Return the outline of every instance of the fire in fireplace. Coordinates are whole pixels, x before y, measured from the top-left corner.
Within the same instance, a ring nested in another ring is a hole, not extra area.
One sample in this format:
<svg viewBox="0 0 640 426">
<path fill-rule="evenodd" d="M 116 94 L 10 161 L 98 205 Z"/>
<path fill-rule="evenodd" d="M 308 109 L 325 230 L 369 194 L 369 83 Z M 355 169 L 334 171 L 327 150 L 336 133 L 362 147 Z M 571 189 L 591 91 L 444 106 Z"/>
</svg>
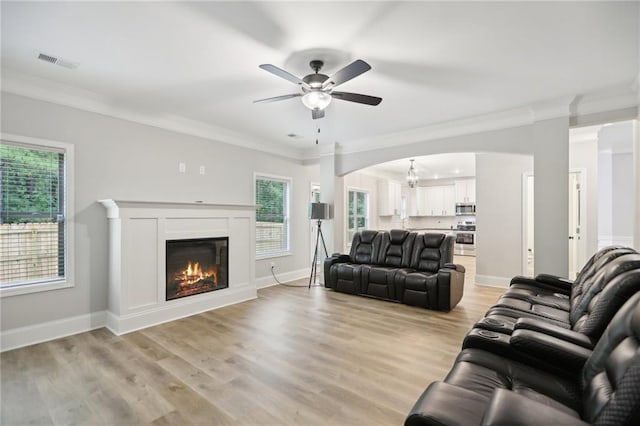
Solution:
<svg viewBox="0 0 640 426">
<path fill-rule="evenodd" d="M 228 288 L 228 237 L 215 238 L 168 240 L 166 244 L 166 301 L 220 289 Z"/>
</svg>

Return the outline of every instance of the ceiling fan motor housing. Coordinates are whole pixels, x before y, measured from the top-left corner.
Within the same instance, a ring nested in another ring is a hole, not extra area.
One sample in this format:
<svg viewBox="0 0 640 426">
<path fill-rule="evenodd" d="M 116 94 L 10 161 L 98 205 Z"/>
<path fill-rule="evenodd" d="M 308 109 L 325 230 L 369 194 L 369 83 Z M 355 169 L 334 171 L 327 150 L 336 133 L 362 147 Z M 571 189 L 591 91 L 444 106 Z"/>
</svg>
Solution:
<svg viewBox="0 0 640 426">
<path fill-rule="evenodd" d="M 330 77 L 324 74 L 316 73 L 314 74 L 310 74 L 304 77 L 303 78 L 302 80 L 314 89 L 318 89 L 321 88 L 322 84 Z M 304 85 L 303 88 L 304 90 Z"/>
</svg>

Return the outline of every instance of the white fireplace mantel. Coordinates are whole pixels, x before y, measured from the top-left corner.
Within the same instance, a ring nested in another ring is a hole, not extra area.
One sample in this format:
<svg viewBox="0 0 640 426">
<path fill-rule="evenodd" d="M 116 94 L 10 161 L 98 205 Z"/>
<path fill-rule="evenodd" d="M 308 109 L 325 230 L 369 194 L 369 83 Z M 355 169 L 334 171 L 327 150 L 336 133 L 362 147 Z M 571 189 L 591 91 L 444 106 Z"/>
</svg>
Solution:
<svg viewBox="0 0 640 426">
<path fill-rule="evenodd" d="M 116 334 L 127 333 L 142 328 L 224 306 L 256 298 L 255 265 L 255 205 L 219 204 L 198 202 L 136 201 L 107 199 L 98 201 L 106 208 L 109 225 L 109 303 L 107 317 L 107 327 Z M 229 237 L 229 287 L 227 288 L 174 300 L 166 301 L 166 277 L 165 254 L 166 241 L 187 238 L 225 237 Z"/>
</svg>

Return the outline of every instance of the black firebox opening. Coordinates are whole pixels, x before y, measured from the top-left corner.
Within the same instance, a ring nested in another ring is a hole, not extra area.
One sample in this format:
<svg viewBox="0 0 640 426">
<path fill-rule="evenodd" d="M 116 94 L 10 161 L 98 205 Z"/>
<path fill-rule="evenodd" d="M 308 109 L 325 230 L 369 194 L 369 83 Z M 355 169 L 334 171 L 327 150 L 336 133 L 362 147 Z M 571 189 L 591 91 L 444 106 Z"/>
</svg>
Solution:
<svg viewBox="0 0 640 426">
<path fill-rule="evenodd" d="M 228 288 L 228 237 L 213 238 L 166 240 L 166 301 L 221 289 Z"/>
</svg>

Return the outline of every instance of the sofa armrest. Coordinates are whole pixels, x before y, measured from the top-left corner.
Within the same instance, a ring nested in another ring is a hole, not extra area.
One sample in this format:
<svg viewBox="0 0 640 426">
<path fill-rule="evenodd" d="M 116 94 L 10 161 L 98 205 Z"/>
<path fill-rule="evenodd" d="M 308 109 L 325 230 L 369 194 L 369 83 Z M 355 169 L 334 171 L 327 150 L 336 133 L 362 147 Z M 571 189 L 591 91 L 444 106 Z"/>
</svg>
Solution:
<svg viewBox="0 0 640 426">
<path fill-rule="evenodd" d="M 333 283 L 331 277 L 331 273 L 330 273 L 332 265 L 339 263 L 346 263 L 351 262 L 350 256 L 345 254 L 334 253 L 331 257 L 327 257 L 324 261 L 323 267 L 324 271 L 324 281 L 325 287 L 330 288 L 335 288 L 335 283 Z"/>
<path fill-rule="evenodd" d="M 437 294 L 438 305 L 436 309 L 448 311 L 455 307 L 461 299 L 463 295 L 464 286 L 465 268 L 460 265 L 450 264 L 445 264 L 443 268 L 439 269 L 437 276 Z"/>
<path fill-rule="evenodd" d="M 543 369 L 558 374 L 568 375 L 574 377 L 578 376 L 588 358 L 592 355 L 592 351 L 583 347 L 543 333 L 529 330 L 515 330 L 511 336 L 510 341 L 510 347 L 514 349 L 519 356 L 528 361 L 531 366 Z"/>
<path fill-rule="evenodd" d="M 522 276 L 516 276 L 511 279 L 510 285 L 519 284 L 524 284 L 534 286 L 567 295 L 571 294 L 571 290 L 573 283 L 573 281 L 553 275 L 547 274 L 538 274 L 535 278 L 531 278 Z"/>
<path fill-rule="evenodd" d="M 464 266 L 457 264 L 449 263 L 445 263 L 443 266 L 443 268 L 448 269 L 453 269 L 459 272 L 465 273 L 466 271 L 464 267 Z"/>
<path fill-rule="evenodd" d="M 545 321 L 532 318 L 520 318 L 515 322 L 514 330 L 529 330 L 546 334 L 588 349 L 593 351 L 594 344 L 592 340 L 584 334 L 565 328 L 559 326 Z"/>
<path fill-rule="evenodd" d="M 493 394 L 488 407 L 483 417 L 481 425 L 486 426 L 505 426 L 552 425 L 575 426 L 585 426 L 590 425 L 578 417 L 557 409 L 530 399 L 524 396 L 507 389 L 496 389 Z"/>
<path fill-rule="evenodd" d="M 404 425 L 409 426 L 435 425 L 439 426 L 446 425 L 464 425 L 479 424 L 488 402 L 487 398 L 477 393 L 457 386 L 442 382 L 432 382 L 416 402 L 406 418 Z"/>
</svg>

